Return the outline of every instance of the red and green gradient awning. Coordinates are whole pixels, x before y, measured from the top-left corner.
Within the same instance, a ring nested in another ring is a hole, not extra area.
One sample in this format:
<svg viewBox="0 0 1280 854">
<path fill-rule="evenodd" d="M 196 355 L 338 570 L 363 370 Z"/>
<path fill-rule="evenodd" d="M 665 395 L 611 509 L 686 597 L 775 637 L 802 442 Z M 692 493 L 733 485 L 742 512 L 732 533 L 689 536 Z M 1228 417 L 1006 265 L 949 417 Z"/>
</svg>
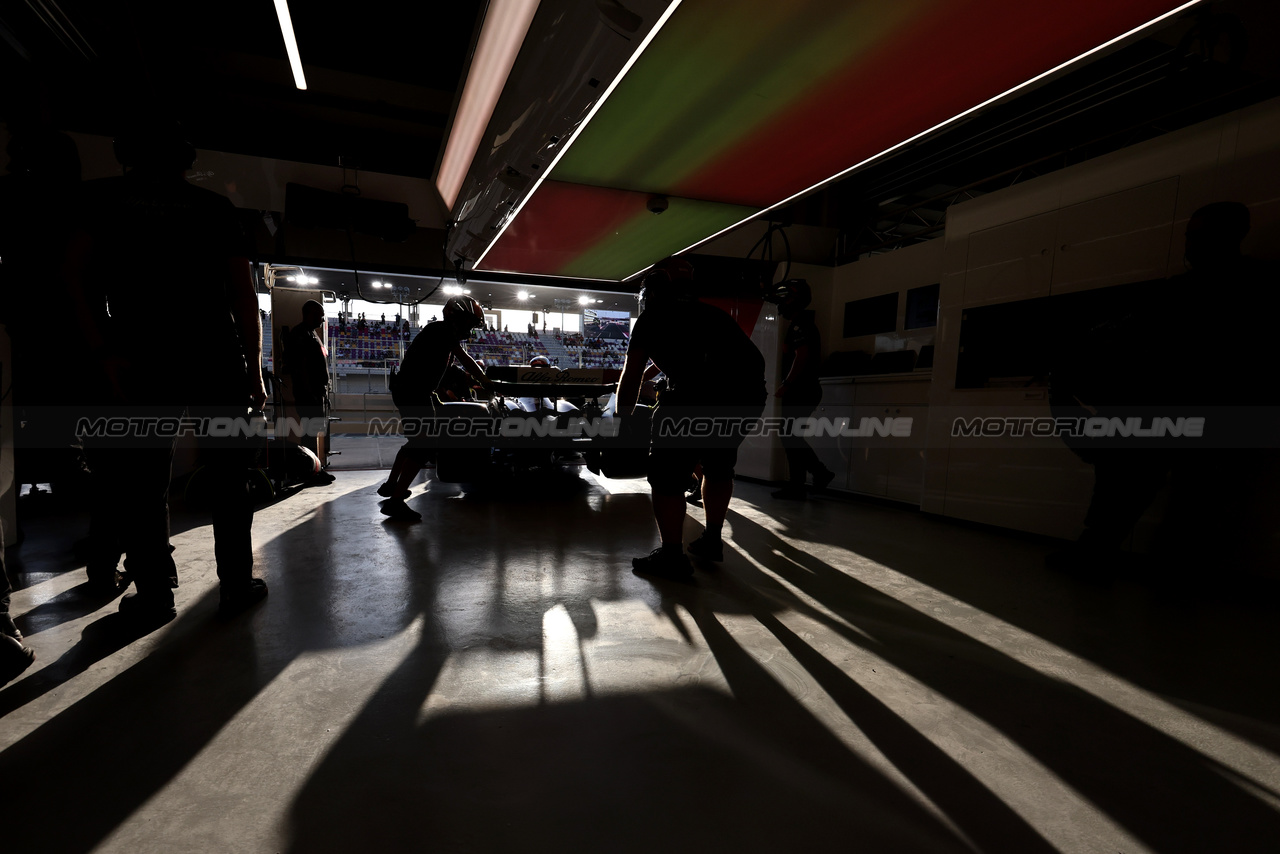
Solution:
<svg viewBox="0 0 1280 854">
<path fill-rule="evenodd" d="M 808 189 L 1025 82 L 1187 4 L 1183 0 L 685 0 L 481 262 L 479 269 L 619 280 Z M 669 197 L 669 209 L 655 216 L 646 206 L 654 194 Z"/>
</svg>

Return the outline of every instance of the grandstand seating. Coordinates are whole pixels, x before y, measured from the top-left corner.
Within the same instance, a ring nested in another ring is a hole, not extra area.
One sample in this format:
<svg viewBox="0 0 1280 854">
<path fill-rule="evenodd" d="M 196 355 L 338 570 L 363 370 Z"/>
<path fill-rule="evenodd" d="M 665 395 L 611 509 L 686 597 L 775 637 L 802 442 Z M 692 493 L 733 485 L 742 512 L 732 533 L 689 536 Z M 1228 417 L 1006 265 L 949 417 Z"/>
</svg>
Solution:
<svg viewBox="0 0 1280 854">
<path fill-rule="evenodd" d="M 464 347 L 474 359 L 482 359 L 489 365 L 527 364 L 529 360 L 538 355 L 552 357 L 541 338 L 523 333 L 516 333 L 477 331 Z"/>
<path fill-rule="evenodd" d="M 385 363 L 397 365 L 402 352 L 401 341 L 406 349 L 418 329 L 411 328 L 407 335 L 401 330 L 397 330 L 393 324 L 374 321 L 366 322 L 366 329 L 359 329 L 355 323 L 347 322 L 344 331 L 340 331 L 337 320 L 331 318 L 328 323 L 328 342 L 335 366 L 339 368 L 375 364 L 380 367 Z"/>
<path fill-rule="evenodd" d="M 491 365 L 527 364 L 534 356 L 545 356 L 561 368 L 580 367 L 622 368 L 627 341 L 610 339 L 586 343 L 579 333 L 557 338 L 554 332 L 536 335 L 478 330 L 464 346 L 470 355 Z M 412 326 L 406 338 L 403 331 L 397 332 L 390 323 L 368 322 L 365 329 L 360 329 L 350 321 L 341 332 L 335 318 L 328 321 L 328 343 L 334 366 L 339 369 L 347 367 L 398 367 L 401 352 L 401 339 L 405 349 L 421 329 Z M 269 365 L 274 355 L 269 322 L 264 325 L 264 354 Z"/>
</svg>

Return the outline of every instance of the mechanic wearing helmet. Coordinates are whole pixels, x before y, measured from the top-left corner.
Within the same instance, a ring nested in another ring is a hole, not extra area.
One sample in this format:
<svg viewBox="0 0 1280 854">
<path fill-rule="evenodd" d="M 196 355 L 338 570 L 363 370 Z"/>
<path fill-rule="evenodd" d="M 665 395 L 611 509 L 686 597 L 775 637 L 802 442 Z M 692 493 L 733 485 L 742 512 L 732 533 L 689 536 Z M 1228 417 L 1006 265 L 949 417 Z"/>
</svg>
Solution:
<svg viewBox="0 0 1280 854">
<path fill-rule="evenodd" d="M 632 559 L 635 572 L 684 579 L 693 573 L 682 542 L 686 503 L 684 493 L 695 467 L 702 464 L 705 532 L 689 544 L 689 553 L 707 560 L 723 560 L 722 527 L 732 493 L 737 451 L 748 425 L 758 419 L 767 398 L 764 357 L 730 315 L 694 297 L 692 266 L 683 259 L 671 258 L 661 262 L 645 277 L 640 295 L 640 313 L 631 336 L 618 389 L 617 412 L 633 414 L 647 363 L 651 360 L 666 376 L 669 384 L 654 413 L 648 475 L 661 546 L 646 557 Z M 706 440 L 675 436 L 670 428 L 684 418 L 718 418 L 733 427 Z"/>
<path fill-rule="evenodd" d="M 811 417 L 822 397 L 818 368 L 821 346 L 819 332 L 814 321 L 814 311 L 806 310 L 811 300 L 811 290 L 806 280 L 792 279 L 777 284 L 766 300 L 778 304 L 780 316 L 791 322 L 782 348 L 782 368 L 784 379 L 774 394 L 781 399 L 783 417 L 787 419 L 788 428 L 780 440 L 788 462 L 789 483 L 785 488 L 773 492 L 772 497 L 782 499 L 803 499 L 807 497 L 806 476 L 812 472 L 815 489 L 824 489 L 834 477 L 834 473 L 825 467 L 804 438 L 795 433 L 796 420 Z"/>
<path fill-rule="evenodd" d="M 407 506 L 404 501 L 410 495 L 410 485 L 427 460 L 433 439 L 422 427 L 423 420 L 433 417 L 440 401 L 434 393 L 454 357 L 469 374 L 486 387 L 490 384 L 482 369 L 462 347 L 472 330 L 484 326 L 483 309 L 471 296 L 453 296 L 445 303 L 442 320 L 427 324 L 414 340 L 405 355 L 392 387 L 393 400 L 400 412 L 408 440 L 398 453 L 387 482 L 378 488 L 378 494 L 387 498 L 380 509 L 383 514 L 401 521 L 420 521 L 421 515 Z"/>
</svg>

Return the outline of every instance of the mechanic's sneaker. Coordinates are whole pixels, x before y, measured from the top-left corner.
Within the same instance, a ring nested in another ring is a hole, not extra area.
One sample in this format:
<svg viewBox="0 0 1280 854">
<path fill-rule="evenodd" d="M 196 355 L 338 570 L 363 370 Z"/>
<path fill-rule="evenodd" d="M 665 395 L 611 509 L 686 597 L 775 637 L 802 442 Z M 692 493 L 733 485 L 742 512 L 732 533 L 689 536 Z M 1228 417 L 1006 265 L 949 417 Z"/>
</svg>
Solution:
<svg viewBox="0 0 1280 854">
<path fill-rule="evenodd" d="M 0 634 L 10 636 L 21 643 L 23 636 L 8 612 L 0 613 Z"/>
<path fill-rule="evenodd" d="M 31 648 L 25 646 L 18 640 L 7 634 L 0 634 L 0 685 L 6 684 L 27 669 L 34 662 L 35 654 Z"/>
<path fill-rule="evenodd" d="M 398 495 L 393 496 L 391 481 L 388 481 L 380 486 L 377 490 L 377 494 L 385 498 L 390 498 L 395 497 L 402 501 L 410 497 L 411 493 L 410 489 L 402 489 Z"/>
<path fill-rule="evenodd" d="M 825 468 L 821 473 L 815 473 L 813 476 L 813 485 L 816 490 L 825 490 L 835 478 L 835 472 Z"/>
<path fill-rule="evenodd" d="M 258 578 L 250 578 L 246 583 L 229 586 L 224 584 L 220 586 L 219 605 L 219 616 L 224 617 L 233 616 L 253 606 L 268 596 L 268 590 L 265 580 Z"/>
<path fill-rule="evenodd" d="M 422 518 L 420 513 L 407 506 L 402 498 L 390 498 L 383 502 L 380 509 L 381 513 L 396 521 L 419 522 Z"/>
<path fill-rule="evenodd" d="M 159 590 L 127 594 L 122 598 L 118 609 L 120 616 L 139 629 L 147 629 L 156 628 L 167 623 L 175 618 L 177 614 L 172 591 L 166 588 Z"/>
<path fill-rule="evenodd" d="M 703 534 L 687 545 L 687 551 L 694 556 L 709 561 L 722 562 L 724 558 L 723 551 L 723 540 L 719 537 L 712 537 L 705 530 Z"/>
<path fill-rule="evenodd" d="M 693 572 L 692 564 L 682 550 L 670 550 L 659 547 L 647 556 L 632 559 L 633 571 L 640 574 L 650 575 L 677 580 L 687 580 L 692 576 Z"/>
<path fill-rule="evenodd" d="M 789 486 L 782 489 L 771 492 L 771 496 L 776 499 L 787 500 L 805 500 L 807 497 L 807 491 L 802 487 Z"/>
</svg>

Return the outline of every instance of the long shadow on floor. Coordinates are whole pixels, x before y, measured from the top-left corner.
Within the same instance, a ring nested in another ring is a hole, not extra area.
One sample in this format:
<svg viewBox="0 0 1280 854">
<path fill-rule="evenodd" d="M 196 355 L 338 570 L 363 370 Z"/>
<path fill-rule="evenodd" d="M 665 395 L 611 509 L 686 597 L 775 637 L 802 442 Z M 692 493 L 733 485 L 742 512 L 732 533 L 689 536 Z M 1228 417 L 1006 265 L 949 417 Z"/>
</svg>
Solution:
<svg viewBox="0 0 1280 854">
<path fill-rule="evenodd" d="M 374 643 L 402 631 L 421 618 L 428 630 L 466 644 L 473 635 L 531 647 L 533 630 L 517 621 L 513 628 L 470 613 L 466 572 L 447 577 L 456 599 L 437 611 L 438 569 L 463 551 L 492 556 L 504 523 L 482 503 L 460 500 L 448 489 L 428 497 L 431 521 L 413 531 L 425 553 L 409 553 L 378 524 L 372 487 L 354 499 L 296 506 L 305 511 L 296 523 L 255 551 L 271 587 L 271 596 L 256 610 L 226 624 L 214 619 L 216 591 L 182 606 L 182 614 L 148 654 L 110 675 L 94 677 L 97 686 L 0 753 L 0 775 L 5 781 L 5 814 L 23 818 L 5 822 L 5 842 L 15 850 L 85 852 L 104 840 L 159 793 L 298 657 L 313 650 L 335 651 Z M 88 672 L 111 667 L 117 654 L 135 639 L 109 632 L 115 614 L 91 623 L 81 640 L 53 664 L 0 690 L 0 708 L 16 709 Z M 546 522 L 550 533 L 541 546 L 553 560 L 570 561 L 575 533 L 604 518 L 611 525 L 638 518 L 632 497 L 585 494 L 578 491 Z M 168 818 L 177 827 L 131 827 L 124 833 L 145 839 L 183 833 L 181 815 Z M 589 597 L 570 608 L 580 632 L 593 631 Z M 57 599 L 46 616 L 58 623 L 79 611 L 76 601 Z M 599 554 L 608 554 L 612 534 L 603 528 L 587 539 Z M 528 593 L 514 576 L 500 599 L 521 603 Z M 623 595 L 610 578 L 591 587 L 591 597 Z M 414 682 L 430 686 L 431 663 L 417 659 Z M 533 547 L 527 540 L 509 545 L 512 552 Z"/>
<path fill-rule="evenodd" d="M 1280 612 L 1274 590 L 1268 591 L 1226 565 L 1208 566 L 1195 578 L 1164 576 L 1156 565 L 1144 576 L 1067 577 L 1045 569 L 1043 556 L 1061 543 L 924 515 L 914 511 L 853 500 L 822 500 L 798 504 L 765 499 L 758 506 L 778 521 L 783 540 L 833 545 L 892 569 L 1100 665 L 1132 683 L 1177 702 L 1209 721 L 1280 754 L 1280 692 L 1272 680 L 1258 678 L 1256 674 L 1280 669 L 1280 645 L 1274 644 L 1274 626 Z M 1131 572 L 1145 565 L 1137 560 L 1128 566 Z"/>
<path fill-rule="evenodd" d="M 549 603 L 564 604 L 564 595 L 521 600 L 506 586 L 482 612 L 484 626 L 501 631 L 502 645 L 460 632 L 424 632 L 417 646 L 370 698 L 302 790 L 292 810 L 292 851 L 385 850 L 501 851 L 846 850 L 852 842 L 874 851 L 969 851 L 960 838 L 827 731 L 721 630 L 712 643 L 719 661 L 730 672 L 734 698 L 698 686 L 560 703 L 543 701 L 510 708 L 423 714 L 447 658 L 484 641 L 505 654 L 542 643 L 542 616 Z M 430 547 L 420 539 L 400 537 L 407 565 L 429 567 L 434 563 Z M 478 672 L 476 697 L 502 695 L 502 687 Z M 450 583 L 439 585 L 440 611 L 447 610 Z M 637 652 L 634 667 L 643 671 L 648 658 Z"/>
<path fill-rule="evenodd" d="M 732 561 L 718 579 L 730 596 L 743 597 L 759 593 L 822 623 L 855 645 L 866 648 L 997 729 L 1135 836 L 1158 850 L 1269 850 L 1268 840 L 1280 838 L 1280 814 L 1247 790 L 1258 782 L 1243 780 L 1195 750 L 1068 683 L 1043 674 L 824 563 L 741 514 L 730 511 L 736 546 L 762 558 L 772 573 L 838 613 L 848 625 L 803 603 L 773 578 L 740 561 Z M 767 610 L 756 615 L 764 622 L 772 621 Z"/>
</svg>

